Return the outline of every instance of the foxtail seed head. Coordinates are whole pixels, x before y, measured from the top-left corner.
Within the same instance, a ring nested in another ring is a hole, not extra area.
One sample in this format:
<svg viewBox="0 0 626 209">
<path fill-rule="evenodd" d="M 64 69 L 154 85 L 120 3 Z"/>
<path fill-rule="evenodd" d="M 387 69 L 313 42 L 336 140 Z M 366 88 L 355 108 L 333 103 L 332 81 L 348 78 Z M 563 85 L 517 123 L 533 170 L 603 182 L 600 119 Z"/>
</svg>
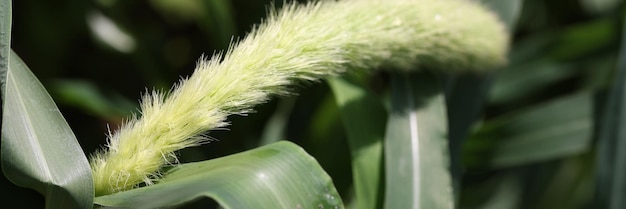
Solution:
<svg viewBox="0 0 626 209">
<path fill-rule="evenodd" d="M 508 43 L 508 35 L 504 27 L 494 15 L 475 3 L 464 0 L 346 0 L 338 1 L 323 0 L 306 4 L 288 4 L 279 11 L 272 10 L 268 18 L 237 44 L 233 45 L 223 56 L 223 62 L 218 55 L 209 60 L 202 58 L 192 76 L 181 81 L 167 96 L 155 92 L 145 97 L 141 106 L 142 116 L 132 118 L 118 131 L 111 135 L 106 149 L 92 156 L 91 163 L 97 195 L 103 195 L 130 189 L 141 183 L 151 184 L 158 179 L 160 167 L 176 162 L 175 151 L 200 144 L 206 141 L 201 135 L 207 131 L 227 125 L 226 119 L 227 115 L 247 113 L 255 105 L 267 101 L 269 95 L 285 93 L 285 87 L 298 80 L 315 80 L 355 69 L 392 69 L 402 71 L 423 68 L 451 71 L 475 71 L 488 70 L 504 64 Z"/>
</svg>

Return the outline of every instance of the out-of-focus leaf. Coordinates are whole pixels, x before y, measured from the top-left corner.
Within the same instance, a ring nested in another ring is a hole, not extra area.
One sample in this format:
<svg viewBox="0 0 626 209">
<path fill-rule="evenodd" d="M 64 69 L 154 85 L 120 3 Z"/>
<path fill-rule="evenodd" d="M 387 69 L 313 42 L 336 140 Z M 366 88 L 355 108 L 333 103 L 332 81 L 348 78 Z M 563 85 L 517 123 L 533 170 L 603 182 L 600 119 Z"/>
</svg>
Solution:
<svg viewBox="0 0 626 209">
<path fill-rule="evenodd" d="M 59 103 L 62 103 L 80 108 L 92 114 L 102 118 L 113 119 L 128 115 L 135 107 L 130 101 L 120 99 L 115 99 L 105 96 L 97 86 L 89 82 L 80 80 L 57 80 L 48 84 L 52 95 L 56 98 Z"/>
<path fill-rule="evenodd" d="M 6 84 L 2 91 L 4 100 L 3 106 L 2 143 L 1 151 L 2 159 L 2 171 L 9 180 L 20 186 L 34 189 L 46 196 L 46 208 L 91 208 L 94 192 L 91 170 L 87 160 L 72 131 L 66 122 L 53 101 L 44 88 L 19 57 L 15 53 L 11 53 L 8 68 L 6 74 Z"/>
<path fill-rule="evenodd" d="M 495 190 L 490 194 L 493 194 L 485 204 L 480 207 L 480 209 L 517 209 L 520 202 L 522 198 L 522 187 L 519 176 L 514 174 L 508 174 L 500 180 L 499 184 Z"/>
<path fill-rule="evenodd" d="M 447 127 L 444 95 L 438 78 L 427 72 L 422 72 L 411 74 L 392 74 L 391 110 L 389 115 L 384 144 L 386 180 L 385 208 L 454 208 L 454 202 L 449 167 L 447 139 Z"/>
<path fill-rule="evenodd" d="M 493 11 L 498 14 L 500 18 L 510 31 L 514 29 L 520 14 L 522 7 L 522 1 L 518 0 L 509 0 L 505 1 L 499 0 L 482 0 L 482 2 L 488 6 Z"/>
<path fill-rule="evenodd" d="M 626 63 L 626 24 L 623 25 L 623 30 L 621 47 L 617 69 L 613 82 L 602 108 L 602 116 L 598 124 L 599 138 L 598 144 L 597 169 L 596 179 L 597 187 L 597 208 L 617 209 L 626 207 L 626 166 Z"/>
<path fill-rule="evenodd" d="M 583 9 L 593 14 L 598 14 L 610 11 L 616 8 L 620 8 L 617 6 L 619 6 L 620 0 L 579 0 Z"/>
<path fill-rule="evenodd" d="M 558 38 L 555 32 L 547 31 L 549 32 L 538 32 L 529 35 L 520 40 L 516 40 L 511 47 L 511 51 L 509 53 L 509 66 L 515 66 L 521 64 L 526 64 L 529 62 L 536 62 L 537 60 L 541 60 L 545 58 L 546 51 L 551 50 L 552 45 Z"/>
<path fill-rule="evenodd" d="M 204 3 L 204 7 L 206 8 L 203 20 L 199 22 L 204 26 L 203 28 L 217 37 L 216 43 L 223 48 L 227 47 L 234 35 L 236 35 L 236 27 L 234 18 L 231 6 L 231 1 L 227 0 L 212 0 L 208 1 L 201 1 Z"/>
<path fill-rule="evenodd" d="M 573 155 L 586 151 L 590 145 L 592 134 L 592 108 L 593 96 L 588 91 L 564 97 L 524 110 L 497 118 L 484 124 L 483 137 L 488 137 L 495 141 L 495 145 L 491 160 L 491 165 L 497 167 L 513 166 L 543 161 Z"/>
<path fill-rule="evenodd" d="M 618 41 L 617 32 L 613 19 L 609 18 L 604 18 L 574 25 L 562 31 L 555 46 L 553 46 L 549 52 L 549 57 L 556 59 L 576 59 L 596 52 L 604 48 L 614 46 L 615 41 Z"/>
<path fill-rule="evenodd" d="M 174 168 L 165 174 L 164 178 L 157 184 L 110 195 L 97 197 L 95 203 L 103 206 L 141 208 L 153 208 L 173 206 L 181 204 L 203 197 L 211 197 L 226 209 L 263 208 L 343 208 L 342 202 L 330 178 L 315 160 L 295 144 L 283 141 L 277 143 L 213 160 L 194 163 L 183 164 Z"/>
<path fill-rule="evenodd" d="M 316 158 L 333 179 L 336 187 L 342 194 L 347 194 L 352 187 L 351 158 L 349 144 L 346 138 L 346 134 L 341 119 L 339 109 L 330 90 L 325 85 L 321 85 L 313 92 L 307 91 L 300 94 L 296 106 L 298 110 L 293 112 L 291 118 L 296 120 L 290 120 L 288 136 L 291 139 L 298 140 L 307 151 L 309 153 Z"/>
<path fill-rule="evenodd" d="M 214 44 L 224 49 L 226 48 L 236 33 L 236 28 L 231 1 L 225 0 L 151 0 L 152 5 L 169 20 L 172 22 L 180 21 L 185 22 L 194 22 L 198 24 L 200 28 L 208 34 Z"/>
<path fill-rule="evenodd" d="M 193 21 L 198 19 L 205 13 L 202 1 L 196 0 L 150 0 L 151 5 L 159 12 L 167 18 L 170 22 L 179 21 Z"/>
<path fill-rule="evenodd" d="M 554 173 L 542 188 L 540 192 L 536 192 L 539 200 L 531 202 L 531 208 L 540 209 L 551 209 L 555 208 L 564 209 L 580 209 L 587 205 L 592 201 L 593 193 L 592 184 L 593 186 L 593 169 L 591 161 L 591 155 L 584 154 L 574 157 L 565 159 L 557 165 Z"/>
<path fill-rule="evenodd" d="M 130 34 L 125 31 L 114 21 L 108 17 L 97 11 L 92 11 L 88 13 L 86 18 L 90 31 L 94 38 L 104 45 L 111 48 L 123 53 L 132 53 L 135 49 L 137 44 L 135 38 Z"/>
<path fill-rule="evenodd" d="M 329 94 L 329 95 L 324 97 L 314 109 L 310 120 L 310 124 L 306 131 L 310 136 L 311 139 L 324 140 L 328 140 L 332 135 L 336 134 L 334 130 L 336 126 L 341 125 L 338 111 L 333 97 Z M 312 143 L 318 143 L 317 141 Z"/>
<path fill-rule="evenodd" d="M 492 82 L 492 75 L 485 75 L 467 74 L 450 77 L 448 90 L 446 92 L 446 101 L 448 116 L 448 122 L 450 158 L 451 168 L 455 192 L 459 192 L 460 181 L 463 171 L 461 163 L 461 158 L 462 148 L 469 131 L 483 110 L 488 90 Z"/>
<path fill-rule="evenodd" d="M 265 145 L 273 143 L 285 139 L 285 131 L 291 110 L 292 110 L 296 100 L 296 97 L 286 97 L 280 99 L 277 106 L 275 111 L 272 115 L 268 120 L 265 127 L 260 141 L 260 145 Z"/>
<path fill-rule="evenodd" d="M 569 65 L 546 62 L 535 62 L 527 64 L 519 65 L 510 68 L 504 69 L 498 73 L 490 92 L 489 99 L 492 104 L 512 103 L 518 101 L 518 99 L 526 97 L 531 95 L 558 81 L 574 76 L 577 73 Z"/>
<path fill-rule="evenodd" d="M 617 60 L 615 56 L 609 56 L 606 55 L 595 59 L 590 60 L 582 66 L 586 69 L 581 76 L 585 79 L 581 82 L 585 88 L 596 90 L 603 89 L 607 89 L 611 85 L 614 75 L 615 64 Z"/>
<path fill-rule="evenodd" d="M 377 98 L 366 90 L 363 86 L 357 84 L 354 79 L 346 78 L 331 78 L 328 81 L 335 97 L 346 132 L 351 151 L 353 179 L 356 198 L 356 208 L 363 209 L 369 209 L 382 208 L 383 201 L 382 178 L 383 171 L 382 162 L 382 146 L 385 133 L 386 117 L 386 110 Z"/>
</svg>

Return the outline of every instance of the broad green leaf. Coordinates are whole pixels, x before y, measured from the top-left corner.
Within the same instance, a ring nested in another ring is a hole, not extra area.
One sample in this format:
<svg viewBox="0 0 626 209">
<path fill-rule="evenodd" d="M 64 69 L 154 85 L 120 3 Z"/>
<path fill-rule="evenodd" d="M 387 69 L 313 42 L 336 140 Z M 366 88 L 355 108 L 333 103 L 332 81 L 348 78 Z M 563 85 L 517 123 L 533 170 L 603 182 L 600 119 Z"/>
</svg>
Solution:
<svg viewBox="0 0 626 209">
<path fill-rule="evenodd" d="M 538 162 L 578 154 L 587 150 L 590 146 L 592 134 L 592 108 L 593 96 L 586 91 L 554 100 L 528 109 L 502 116 L 484 124 L 483 131 L 478 137 L 486 137 L 494 141 L 495 145 L 491 160 L 491 165 L 497 167 L 512 166 Z"/>
<path fill-rule="evenodd" d="M 167 172 L 162 180 L 154 185 L 109 195 L 97 197 L 95 203 L 103 206 L 141 208 L 154 208 L 174 206 L 189 202 L 202 197 L 211 197 L 226 209 L 265 208 L 343 208 L 342 202 L 330 178 L 315 160 L 301 148 L 290 142 L 282 141 L 276 143 L 251 150 L 220 158 L 201 162 L 182 164 Z"/>
<path fill-rule="evenodd" d="M 452 190 L 448 156 L 445 103 L 442 88 L 437 77 L 427 72 L 420 72 L 411 74 L 392 74 L 391 110 L 389 115 L 384 144 L 386 180 L 385 208 L 412 208 L 433 209 L 454 208 L 454 200 Z"/>
<path fill-rule="evenodd" d="M 340 113 L 347 136 L 351 153 L 353 178 L 356 201 L 356 208 L 363 209 L 369 209 L 382 208 L 383 183 L 382 176 L 383 172 L 382 161 L 382 145 L 385 132 L 386 118 L 387 117 L 385 109 L 379 100 L 362 86 L 356 83 L 354 79 L 344 78 L 330 78 L 328 81 L 340 110 Z"/>
<path fill-rule="evenodd" d="M 623 33 L 621 47 L 619 54 L 619 59 L 615 76 L 603 106 L 601 110 L 602 114 L 598 127 L 599 134 L 597 163 L 597 189 L 598 193 L 597 198 L 597 208 L 617 209 L 626 207 L 626 167 L 626 130 L 624 127 L 626 123 L 626 33 Z M 622 30 L 626 32 L 626 24 L 624 24 Z"/>
<path fill-rule="evenodd" d="M 6 87 L 2 89 L 4 100 L 3 106 L 2 145 L 1 149 L 2 161 L 2 171 L 8 179 L 17 185 L 33 189 L 46 196 L 46 208 L 91 208 L 94 192 L 91 171 L 87 160 L 73 133 L 53 101 L 44 88 L 19 57 L 15 53 L 11 53 L 6 76 Z"/>
</svg>

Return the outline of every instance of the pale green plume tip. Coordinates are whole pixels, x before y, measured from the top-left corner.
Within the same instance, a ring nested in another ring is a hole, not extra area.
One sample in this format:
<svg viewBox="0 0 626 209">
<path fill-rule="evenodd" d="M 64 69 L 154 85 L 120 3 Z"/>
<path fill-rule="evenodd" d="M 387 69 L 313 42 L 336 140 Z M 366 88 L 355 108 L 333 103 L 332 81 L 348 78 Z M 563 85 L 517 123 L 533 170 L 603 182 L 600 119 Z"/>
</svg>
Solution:
<svg viewBox="0 0 626 209">
<path fill-rule="evenodd" d="M 192 76 L 180 82 L 166 97 L 158 92 L 146 96 L 141 106 L 142 116 L 129 121 L 118 131 L 111 135 L 106 149 L 92 156 L 91 163 L 97 196 L 131 189 L 142 183 L 151 184 L 159 179 L 159 170 L 165 165 L 176 163 L 175 151 L 192 146 L 196 146 L 206 141 L 202 134 L 209 130 L 226 126 L 226 116 L 233 114 L 245 114 L 255 105 L 267 101 L 270 95 L 284 93 L 287 85 L 300 80 L 315 80 L 354 69 L 382 69 L 407 70 L 424 68 L 448 71 L 473 71 L 488 70 L 504 64 L 508 43 L 508 35 L 505 28 L 494 15 L 474 2 L 463 0 L 344 0 L 340 1 L 321 1 L 302 5 L 288 4 L 279 11 L 271 11 L 268 19 L 225 53 L 222 62 L 219 55 L 209 60 L 202 58 Z"/>
</svg>

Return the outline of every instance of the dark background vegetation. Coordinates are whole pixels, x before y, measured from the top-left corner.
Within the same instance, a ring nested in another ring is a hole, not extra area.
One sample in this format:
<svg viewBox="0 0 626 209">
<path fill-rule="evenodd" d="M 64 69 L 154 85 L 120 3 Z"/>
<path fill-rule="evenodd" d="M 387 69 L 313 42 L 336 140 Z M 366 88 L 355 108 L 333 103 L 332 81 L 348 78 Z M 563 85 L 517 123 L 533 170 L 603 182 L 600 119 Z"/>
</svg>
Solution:
<svg viewBox="0 0 626 209">
<path fill-rule="evenodd" d="M 88 155 L 104 144 L 108 130 L 115 130 L 130 113 L 137 113 L 137 104 L 143 93 L 153 90 L 167 90 L 181 78 L 191 74 L 198 59 L 226 49 L 231 39 L 242 37 L 265 16 L 270 1 L 220 0 L 152 0 L 146 1 L 96 0 L 92 1 L 76 0 L 53 1 L 35 0 L 13 1 L 13 24 L 12 47 L 49 90 Z M 554 143 L 538 140 L 537 148 L 551 150 L 550 146 L 563 147 L 570 143 L 581 144 L 577 148 L 551 155 L 514 162 L 495 163 L 501 143 L 497 141 L 506 136 L 500 123 L 507 124 L 506 116 L 582 92 L 591 92 L 592 98 L 602 97 L 603 93 L 611 84 L 618 57 L 624 14 L 623 2 L 608 0 L 557 1 L 553 0 L 524 0 L 514 32 L 510 66 L 481 81 L 490 87 L 486 95 L 484 112 L 479 116 L 481 120 L 467 137 L 460 160 L 464 164 L 460 208 L 593 208 L 596 186 L 593 171 L 596 164 L 596 129 L 588 128 L 577 134 L 583 139 Z M 228 130 L 215 130 L 209 135 L 217 140 L 207 145 L 182 151 L 181 158 L 183 162 L 204 160 L 243 151 L 258 146 L 268 120 L 277 109 L 294 107 L 282 121 L 287 124 L 283 137 L 302 146 L 322 164 L 347 202 L 351 194 L 350 156 L 337 108 L 327 85 L 323 82 L 302 84 L 293 88 L 294 95 L 287 98 L 277 98 L 256 108 L 256 113 L 245 116 L 233 116 Z M 35 192 L 12 185 L 2 176 L 1 188 L 10 195 L 2 195 L 5 205 L 14 208 L 43 208 L 43 197 Z M 92 28 L 94 18 L 106 18 L 127 35 L 133 44 L 124 44 L 121 50 L 98 38 Z M 573 104 L 560 109 L 564 115 L 580 112 Z M 540 126 L 549 126 L 551 115 L 535 122 Z M 584 119 L 595 121 L 592 113 Z"/>
</svg>

